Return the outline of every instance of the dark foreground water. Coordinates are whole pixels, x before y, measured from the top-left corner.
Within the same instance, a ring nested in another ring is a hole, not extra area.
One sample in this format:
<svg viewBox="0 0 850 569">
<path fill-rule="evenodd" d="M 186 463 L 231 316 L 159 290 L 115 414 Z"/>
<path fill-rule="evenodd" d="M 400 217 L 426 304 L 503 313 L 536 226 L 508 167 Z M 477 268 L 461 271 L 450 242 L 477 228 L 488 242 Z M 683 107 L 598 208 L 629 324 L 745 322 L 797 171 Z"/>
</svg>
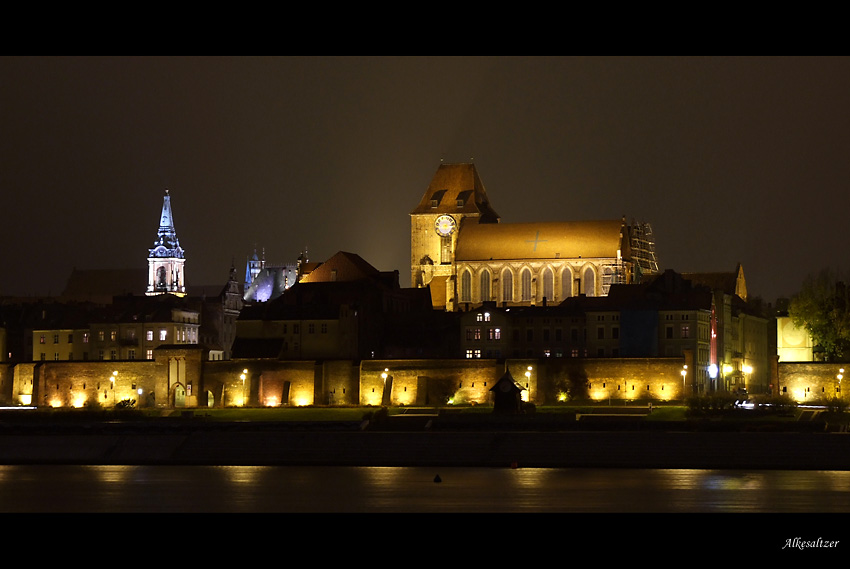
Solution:
<svg viewBox="0 0 850 569">
<path fill-rule="evenodd" d="M 850 471 L 765 471 L 637 469 L 467 468 L 239 466 L 82 466 L 28 465 L 0 467 L 0 513 L 425 513 L 850 513 Z"/>
</svg>

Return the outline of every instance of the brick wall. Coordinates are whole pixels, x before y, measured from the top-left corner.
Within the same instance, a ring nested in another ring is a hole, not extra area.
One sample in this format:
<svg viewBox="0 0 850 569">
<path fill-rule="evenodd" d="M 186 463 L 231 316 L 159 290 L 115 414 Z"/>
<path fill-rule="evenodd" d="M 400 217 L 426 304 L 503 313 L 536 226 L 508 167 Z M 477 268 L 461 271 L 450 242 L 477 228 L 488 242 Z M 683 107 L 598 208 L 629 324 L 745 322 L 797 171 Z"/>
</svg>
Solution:
<svg viewBox="0 0 850 569">
<path fill-rule="evenodd" d="M 850 385 L 847 385 L 847 375 L 840 370 L 850 370 L 850 364 L 842 363 L 802 362 L 778 362 L 778 393 L 788 395 L 799 403 L 816 402 L 839 395 L 843 398 L 848 398 Z M 838 376 L 843 376 L 840 382 Z"/>
</svg>

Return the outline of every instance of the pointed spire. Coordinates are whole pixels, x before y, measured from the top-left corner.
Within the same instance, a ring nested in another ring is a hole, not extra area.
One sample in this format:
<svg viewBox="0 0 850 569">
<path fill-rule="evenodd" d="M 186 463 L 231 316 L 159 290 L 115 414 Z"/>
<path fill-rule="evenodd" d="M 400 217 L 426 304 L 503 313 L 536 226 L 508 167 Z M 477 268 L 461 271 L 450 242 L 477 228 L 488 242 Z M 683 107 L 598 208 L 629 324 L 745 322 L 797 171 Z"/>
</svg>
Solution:
<svg viewBox="0 0 850 569">
<path fill-rule="evenodd" d="M 151 249 L 149 249 L 148 262 L 149 268 L 148 289 L 146 294 L 150 295 L 166 293 L 181 295 L 185 294 L 185 279 L 184 270 L 185 254 L 179 243 L 174 226 L 169 189 L 165 190 L 157 237 Z"/>
</svg>

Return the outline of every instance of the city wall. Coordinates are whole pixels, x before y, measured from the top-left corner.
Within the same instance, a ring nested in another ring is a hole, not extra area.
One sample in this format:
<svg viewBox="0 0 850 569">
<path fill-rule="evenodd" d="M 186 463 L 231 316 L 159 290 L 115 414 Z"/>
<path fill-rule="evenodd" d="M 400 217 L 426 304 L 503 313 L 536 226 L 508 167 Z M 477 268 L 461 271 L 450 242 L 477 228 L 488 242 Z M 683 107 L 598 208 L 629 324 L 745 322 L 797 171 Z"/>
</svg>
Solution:
<svg viewBox="0 0 850 569">
<path fill-rule="evenodd" d="M 556 358 L 503 360 L 484 359 L 416 360 L 367 360 L 285 361 L 269 359 L 203 361 L 200 349 L 159 350 L 154 361 L 55 361 L 0 365 L 0 399 L 3 404 L 66 407 L 99 406 L 110 407 L 127 400 L 146 408 L 335 405 L 387 405 L 432 406 L 448 403 L 490 405 L 493 400 L 490 390 L 507 370 L 523 390 L 523 399 L 536 404 L 549 404 L 566 399 L 567 394 L 585 393 L 595 400 L 657 400 L 681 399 L 684 393 L 683 362 L 681 358 L 626 359 Z"/>
<path fill-rule="evenodd" d="M 779 362 L 778 367 L 778 393 L 789 396 L 798 403 L 816 403 L 836 397 L 846 398 L 849 394 L 845 370 L 850 369 L 850 364 L 842 363 L 808 362 Z"/>
</svg>

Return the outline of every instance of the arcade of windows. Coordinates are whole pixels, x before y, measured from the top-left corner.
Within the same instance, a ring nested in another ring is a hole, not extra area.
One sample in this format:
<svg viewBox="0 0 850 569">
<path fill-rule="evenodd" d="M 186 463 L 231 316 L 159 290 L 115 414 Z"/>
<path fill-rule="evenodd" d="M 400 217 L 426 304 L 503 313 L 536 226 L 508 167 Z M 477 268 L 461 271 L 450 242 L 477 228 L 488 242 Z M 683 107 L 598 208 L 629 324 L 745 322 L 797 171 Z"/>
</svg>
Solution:
<svg viewBox="0 0 850 569">
<path fill-rule="evenodd" d="M 519 273 L 519 290 L 515 290 L 514 281 L 514 271 L 509 268 L 503 269 L 500 274 L 501 284 L 498 291 L 494 291 L 492 285 L 492 277 L 490 269 L 482 269 L 478 276 L 478 295 L 473 295 L 473 273 L 468 267 L 462 271 L 460 281 L 460 302 L 484 302 L 496 300 L 503 302 L 532 302 L 533 281 L 538 277 L 542 283 L 540 298 L 556 301 L 574 296 L 576 291 L 587 296 L 596 296 L 596 272 L 594 267 L 587 267 L 583 272 L 581 278 L 574 276 L 573 270 L 568 267 L 561 271 L 560 279 L 561 287 L 558 295 L 555 294 L 555 274 L 552 268 L 545 267 L 540 275 L 534 276 L 530 268 L 524 266 Z M 603 294 L 607 294 L 608 289 L 613 280 L 613 269 L 606 266 L 603 271 Z M 498 295 L 500 299 L 493 298 Z"/>
</svg>

